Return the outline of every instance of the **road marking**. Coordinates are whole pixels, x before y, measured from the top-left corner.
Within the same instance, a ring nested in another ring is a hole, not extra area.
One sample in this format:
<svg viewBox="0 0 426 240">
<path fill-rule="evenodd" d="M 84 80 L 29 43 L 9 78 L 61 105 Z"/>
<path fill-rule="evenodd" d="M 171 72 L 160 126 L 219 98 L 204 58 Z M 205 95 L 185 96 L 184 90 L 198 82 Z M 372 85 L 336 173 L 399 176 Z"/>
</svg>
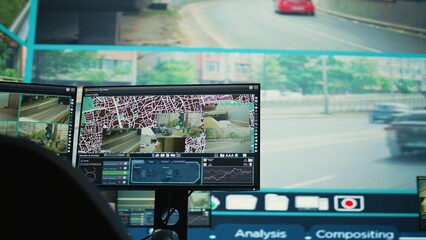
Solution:
<svg viewBox="0 0 426 240">
<path fill-rule="evenodd" d="M 219 47 L 224 48 L 232 48 L 233 46 L 227 41 L 218 33 L 213 30 L 199 12 L 201 8 L 205 8 L 223 1 L 214 1 L 212 2 L 200 2 L 186 5 L 183 9 L 189 13 L 194 19 L 197 23 L 204 34 L 209 35 L 212 39 L 218 43 Z M 305 30 L 305 31 L 313 33 L 329 39 L 349 45 L 357 48 L 377 53 L 381 53 L 382 51 L 359 44 L 346 40 L 339 38 L 329 34 L 323 33 L 296 23 L 287 20 L 283 22 L 288 24 Z M 259 10 L 263 11 L 265 16 L 275 20 L 278 16 L 270 14 L 274 12 L 270 11 L 270 4 L 264 4 Z M 280 20 L 283 21 L 282 17 Z"/>
<path fill-rule="evenodd" d="M 379 53 L 383 52 L 377 49 L 373 48 L 372 48 L 346 40 L 342 39 L 326 33 L 320 32 L 310 28 L 304 26 L 293 22 L 291 21 L 285 20 L 282 18 L 280 18 L 280 21 L 282 21 L 287 24 L 295 26 L 305 30 L 306 31 L 319 35 L 323 37 L 331 39 L 335 41 L 350 45 L 354 47 L 355 47 L 370 51 L 373 52 Z M 261 11 L 265 12 L 267 14 L 265 16 L 269 17 L 274 20 L 278 18 L 280 16 L 272 15 L 269 14 L 274 12 L 272 11 L 266 10 L 266 3 L 261 9 Z"/>
<path fill-rule="evenodd" d="M 371 130 L 360 131 L 352 132 L 347 132 L 331 134 L 315 135 L 311 136 L 313 135 L 298 137 L 294 137 L 288 138 L 284 140 L 278 140 L 262 141 L 262 144 L 269 146 L 272 145 L 276 145 L 280 146 L 284 144 L 288 144 L 292 143 L 301 142 L 305 143 L 309 141 L 314 141 L 319 140 L 322 142 L 327 139 L 332 140 L 336 140 L 337 138 L 342 139 L 342 138 L 368 136 L 385 136 L 386 132 L 381 129 L 373 129 Z"/>
<path fill-rule="evenodd" d="M 328 175 L 330 176 L 326 176 L 318 178 L 317 178 L 302 182 L 290 185 L 288 185 L 281 188 L 296 188 L 303 187 L 311 185 L 322 182 L 331 180 L 337 178 L 337 175 Z"/>
<path fill-rule="evenodd" d="M 327 141 L 326 139 L 321 139 L 321 137 L 319 136 L 315 138 L 318 138 L 322 140 L 320 142 L 308 144 L 300 143 L 293 146 L 281 147 L 277 147 L 275 148 L 268 145 L 266 147 L 269 149 L 265 149 L 266 144 L 262 144 L 263 148 L 261 148 L 261 152 L 264 153 L 270 153 L 287 151 L 291 150 L 304 149 L 309 148 L 320 147 L 328 145 L 340 144 L 345 143 L 357 141 L 368 140 L 379 138 L 383 139 L 385 135 L 386 134 L 379 134 L 381 135 L 375 134 L 371 134 L 371 136 L 353 137 L 354 138 L 344 139 L 336 139 L 338 140 L 331 139 Z M 290 140 L 287 140 L 286 143 L 290 144 L 294 144 L 294 142 Z M 282 144 L 277 144 L 282 146 L 284 144 L 280 143 Z M 300 138 L 299 141 L 301 140 Z"/>
<path fill-rule="evenodd" d="M 186 5 L 183 9 L 187 11 L 193 18 L 199 27 L 200 27 L 204 34 L 208 35 L 222 48 L 232 48 L 232 47 L 228 42 L 224 40 L 221 36 L 211 29 L 209 25 L 201 15 L 200 12 L 200 8 L 204 8 L 217 3 L 215 2 L 201 2 L 197 3 L 191 4 Z"/>
</svg>

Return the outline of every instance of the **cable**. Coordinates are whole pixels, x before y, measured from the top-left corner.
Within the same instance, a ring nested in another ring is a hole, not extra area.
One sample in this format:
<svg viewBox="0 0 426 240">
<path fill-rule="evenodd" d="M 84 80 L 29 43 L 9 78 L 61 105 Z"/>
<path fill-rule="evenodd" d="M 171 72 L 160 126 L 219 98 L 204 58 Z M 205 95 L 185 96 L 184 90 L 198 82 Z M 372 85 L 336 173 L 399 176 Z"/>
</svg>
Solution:
<svg viewBox="0 0 426 240">
<path fill-rule="evenodd" d="M 145 237 L 140 240 L 145 240 L 151 237 L 153 235 L 151 234 L 150 234 Z"/>
<path fill-rule="evenodd" d="M 190 191 L 189 191 L 187 195 L 178 202 L 171 210 L 169 208 L 167 215 L 163 221 L 163 224 L 166 226 L 171 216 L 176 210 L 185 200 L 186 198 L 187 200 L 194 191 L 192 190 Z M 141 240 L 145 240 L 153 236 L 150 234 L 141 239 Z"/>
<path fill-rule="evenodd" d="M 187 195 L 178 202 L 171 210 L 169 208 L 168 214 L 164 220 L 163 224 L 166 225 L 167 225 L 168 222 L 170 217 L 183 202 L 184 200 L 189 198 L 189 197 L 193 192 L 193 190 L 192 190 L 190 191 L 189 191 Z"/>
</svg>

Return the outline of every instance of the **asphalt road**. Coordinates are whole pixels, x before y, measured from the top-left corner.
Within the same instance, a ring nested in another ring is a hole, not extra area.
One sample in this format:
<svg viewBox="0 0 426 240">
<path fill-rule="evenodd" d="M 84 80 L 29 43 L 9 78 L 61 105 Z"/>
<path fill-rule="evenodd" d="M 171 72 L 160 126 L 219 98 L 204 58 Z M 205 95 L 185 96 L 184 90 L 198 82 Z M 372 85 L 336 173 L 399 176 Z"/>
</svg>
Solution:
<svg viewBox="0 0 426 240">
<path fill-rule="evenodd" d="M 223 142 L 211 142 L 207 141 L 206 146 L 206 152 L 215 153 L 213 152 L 226 153 L 243 153 L 249 151 L 251 145 L 250 141 L 241 142 L 240 140 L 236 140 L 234 141 L 229 141 L 225 143 Z"/>
<path fill-rule="evenodd" d="M 415 176 L 426 174 L 426 154 L 415 153 L 393 159 L 386 144 L 386 134 L 384 130 L 385 124 L 381 123 L 372 124 L 368 122 L 366 114 L 357 113 L 326 116 L 316 116 L 284 119 L 270 118 L 264 118 L 261 123 L 261 187 L 266 188 L 296 188 L 349 189 L 392 189 L 415 190 Z"/>
<path fill-rule="evenodd" d="M 56 122 L 65 123 L 68 121 L 69 107 L 68 105 L 56 104 L 58 105 L 53 105 L 47 108 L 43 108 L 41 109 L 37 112 L 24 117 L 20 117 L 20 121 L 30 121 L 51 122 Z"/>
<path fill-rule="evenodd" d="M 312 50 L 331 51 L 347 51 L 403 53 L 426 53 L 426 41 L 425 37 L 395 31 L 357 22 L 346 20 L 317 12 L 316 16 L 311 16 L 287 14 L 275 14 L 272 0 L 220 0 L 218 1 L 208 1 L 189 5 L 184 8 L 182 14 L 187 19 L 182 23 L 193 30 L 192 38 L 197 38 L 192 42 L 200 47 L 212 47 L 258 49 Z M 217 43 L 215 47 L 212 42 Z"/>
<path fill-rule="evenodd" d="M 112 141 L 105 144 L 102 147 L 103 150 L 108 150 L 112 152 L 133 152 L 136 150 L 134 149 L 139 149 L 140 145 L 141 136 L 136 133 L 138 132 L 128 132 L 119 137 L 115 137 Z"/>
</svg>

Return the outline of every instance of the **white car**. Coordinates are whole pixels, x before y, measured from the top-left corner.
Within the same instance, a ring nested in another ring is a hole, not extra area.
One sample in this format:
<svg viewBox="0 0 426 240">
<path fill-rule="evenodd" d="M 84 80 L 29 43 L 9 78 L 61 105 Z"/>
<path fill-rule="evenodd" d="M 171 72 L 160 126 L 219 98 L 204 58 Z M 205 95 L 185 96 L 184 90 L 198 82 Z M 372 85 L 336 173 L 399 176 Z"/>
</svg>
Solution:
<svg viewBox="0 0 426 240">
<path fill-rule="evenodd" d="M 231 127 L 231 121 L 227 120 L 220 120 L 218 123 L 219 127 L 223 128 L 230 127 Z"/>
</svg>

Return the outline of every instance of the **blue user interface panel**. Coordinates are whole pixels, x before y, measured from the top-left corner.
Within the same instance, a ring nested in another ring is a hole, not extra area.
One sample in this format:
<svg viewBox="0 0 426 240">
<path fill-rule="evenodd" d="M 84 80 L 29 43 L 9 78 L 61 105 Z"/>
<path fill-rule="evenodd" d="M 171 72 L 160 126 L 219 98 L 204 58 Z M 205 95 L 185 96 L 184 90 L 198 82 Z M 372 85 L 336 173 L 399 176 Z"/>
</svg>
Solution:
<svg viewBox="0 0 426 240">
<path fill-rule="evenodd" d="M 188 239 L 203 239 L 207 240 L 214 239 L 259 239 L 328 240 L 426 240 L 426 233 L 419 228 L 418 207 L 418 198 L 416 192 L 404 192 L 329 190 L 325 191 L 317 190 L 293 190 L 269 189 L 252 192 L 225 192 L 213 191 L 211 197 L 212 215 L 210 227 L 196 228 L 188 228 Z M 151 228 L 139 227 L 141 228 L 128 228 L 134 239 L 141 239 L 150 233 Z"/>
</svg>

